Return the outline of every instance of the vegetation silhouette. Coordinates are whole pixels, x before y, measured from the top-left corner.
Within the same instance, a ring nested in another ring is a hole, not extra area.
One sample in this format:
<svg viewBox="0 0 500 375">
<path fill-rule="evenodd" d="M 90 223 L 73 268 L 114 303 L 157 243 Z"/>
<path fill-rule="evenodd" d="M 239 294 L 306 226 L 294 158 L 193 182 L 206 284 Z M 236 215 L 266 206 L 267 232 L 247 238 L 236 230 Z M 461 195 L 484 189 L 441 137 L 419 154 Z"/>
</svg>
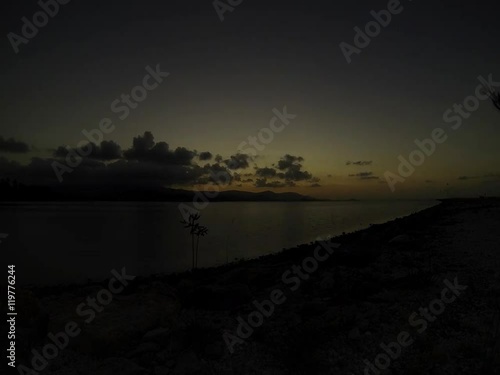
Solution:
<svg viewBox="0 0 500 375">
<path fill-rule="evenodd" d="M 203 237 L 208 234 L 208 228 L 205 226 L 199 224 L 198 221 L 200 218 L 200 214 L 190 214 L 188 220 L 189 221 L 182 220 L 180 224 L 183 224 L 185 229 L 189 229 L 191 237 L 192 261 L 192 270 L 197 269 L 198 265 L 198 257 L 199 241 L 200 237 Z"/>
<path fill-rule="evenodd" d="M 490 87 L 489 86 L 487 94 L 490 98 L 495 107 L 499 110 L 500 110 L 500 92 L 499 92 L 494 89 Z"/>
</svg>

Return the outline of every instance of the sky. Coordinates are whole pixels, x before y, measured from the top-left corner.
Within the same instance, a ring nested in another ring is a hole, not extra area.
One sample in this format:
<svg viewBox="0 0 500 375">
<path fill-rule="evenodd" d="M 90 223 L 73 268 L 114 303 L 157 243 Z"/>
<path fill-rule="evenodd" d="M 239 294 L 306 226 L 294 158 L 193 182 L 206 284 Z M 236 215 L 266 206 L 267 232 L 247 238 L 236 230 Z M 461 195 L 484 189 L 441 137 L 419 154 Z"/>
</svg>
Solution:
<svg viewBox="0 0 500 375">
<path fill-rule="evenodd" d="M 93 183 L 145 184 L 202 189 L 212 182 L 213 173 L 226 172 L 232 179 L 223 189 L 289 191 L 330 199 L 370 199 L 434 198 L 500 194 L 499 146 L 500 113 L 489 100 L 477 100 L 478 107 L 466 112 L 460 126 L 442 115 L 476 93 L 480 76 L 500 84 L 498 37 L 500 30 L 495 4 L 489 1 L 401 1 L 388 23 L 372 36 L 367 46 L 355 45 L 356 26 L 363 30 L 374 20 L 373 12 L 385 11 L 398 1 L 235 1 L 68 1 L 34 35 L 19 43 L 25 18 L 30 22 L 42 6 L 33 0 L 2 4 L 1 80 L 0 175 L 36 184 Z M 436 128 L 442 128 L 447 138 L 406 177 L 398 171 L 401 156 L 407 160 L 416 149 L 415 140 L 430 138 Z M 68 167 L 66 146 L 75 151 L 86 138 L 81 132 L 98 129 L 102 119 L 111 119 L 113 128 L 92 146 L 93 151 L 75 167 Z M 146 98 L 125 113 L 122 95 L 129 95 L 155 69 L 168 76 L 147 80 Z M 241 144 L 260 133 L 273 138 L 253 153 Z M 344 43 L 358 49 L 347 59 L 340 46 Z M 272 120 L 286 109 L 289 118 Z M 18 35 L 16 45 L 11 33 Z"/>
</svg>

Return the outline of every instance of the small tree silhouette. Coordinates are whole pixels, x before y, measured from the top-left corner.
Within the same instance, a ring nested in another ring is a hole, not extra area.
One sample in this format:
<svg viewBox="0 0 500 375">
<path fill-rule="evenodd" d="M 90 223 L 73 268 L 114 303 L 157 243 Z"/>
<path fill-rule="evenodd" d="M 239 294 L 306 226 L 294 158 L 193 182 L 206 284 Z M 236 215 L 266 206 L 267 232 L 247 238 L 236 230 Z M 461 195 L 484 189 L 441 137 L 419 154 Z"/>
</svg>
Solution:
<svg viewBox="0 0 500 375">
<path fill-rule="evenodd" d="M 486 94 L 489 96 L 492 101 L 492 102 L 497 109 L 500 110 L 500 92 L 497 91 L 491 87 L 488 87 L 486 91 Z"/>
<path fill-rule="evenodd" d="M 184 225 L 184 228 L 189 229 L 191 237 L 192 259 L 192 270 L 196 269 L 198 266 L 198 260 L 199 238 L 203 237 L 208 234 L 208 228 L 199 224 L 197 221 L 201 218 L 199 214 L 190 214 L 187 223 L 184 219 L 180 222 Z"/>
</svg>

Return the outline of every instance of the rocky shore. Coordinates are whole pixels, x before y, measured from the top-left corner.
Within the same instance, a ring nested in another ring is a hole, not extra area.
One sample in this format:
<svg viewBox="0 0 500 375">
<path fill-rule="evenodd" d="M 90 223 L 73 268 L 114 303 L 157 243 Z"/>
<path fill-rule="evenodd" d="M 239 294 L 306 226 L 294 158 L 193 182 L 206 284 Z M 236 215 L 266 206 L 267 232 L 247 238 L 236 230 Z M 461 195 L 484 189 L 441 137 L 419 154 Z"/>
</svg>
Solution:
<svg viewBox="0 0 500 375">
<path fill-rule="evenodd" d="M 39 373 L 64 375 L 217 374 L 406 374 L 500 374 L 500 199 L 473 199 L 467 200 L 446 200 L 432 208 L 357 232 L 343 235 L 326 242 L 303 245 L 272 255 L 219 267 L 178 274 L 134 278 L 106 305 L 96 309 L 94 318 L 77 312 L 78 306 L 110 285 L 108 280 L 95 284 L 26 289 L 18 297 L 18 362 Z M 43 349 L 51 340 L 48 335 L 64 332 L 68 322 L 75 322 L 81 331 L 60 348 L 54 359 L 44 358 Z M 43 357 L 34 362 L 33 348 Z"/>
</svg>

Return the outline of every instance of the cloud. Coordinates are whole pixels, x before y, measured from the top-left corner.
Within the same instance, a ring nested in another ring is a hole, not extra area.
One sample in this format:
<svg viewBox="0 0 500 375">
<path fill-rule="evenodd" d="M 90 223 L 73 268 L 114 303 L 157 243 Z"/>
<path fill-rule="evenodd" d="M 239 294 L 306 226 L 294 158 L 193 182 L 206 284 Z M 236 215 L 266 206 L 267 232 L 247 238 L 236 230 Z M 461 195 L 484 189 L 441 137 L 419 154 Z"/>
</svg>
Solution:
<svg viewBox="0 0 500 375">
<path fill-rule="evenodd" d="M 263 168 L 256 168 L 256 170 L 255 175 L 259 177 L 265 178 L 269 178 L 276 177 L 277 173 L 276 169 L 265 167 Z"/>
<path fill-rule="evenodd" d="M 255 169 L 255 177 L 257 177 L 254 187 L 274 187 L 276 188 L 288 186 L 289 187 L 296 186 L 296 182 L 307 181 L 313 184 L 319 183 L 320 179 L 312 176 L 312 174 L 307 171 L 302 170 L 301 162 L 305 161 L 303 157 L 286 154 L 277 163 L 272 165 L 276 168 L 265 167 L 261 168 L 257 167 Z M 268 181 L 268 179 L 273 179 L 273 181 Z"/>
<path fill-rule="evenodd" d="M 249 167 L 249 163 L 252 159 L 250 155 L 246 154 L 237 153 L 237 154 L 230 156 L 230 158 L 224 161 L 224 162 L 230 170 L 245 169 Z"/>
<path fill-rule="evenodd" d="M 458 177 L 458 180 L 464 181 L 468 180 L 479 179 L 492 179 L 490 178 L 496 179 L 500 178 L 500 174 L 496 173 L 496 174 L 489 173 L 491 174 L 488 174 L 480 176 L 462 176 Z"/>
<path fill-rule="evenodd" d="M 207 152 L 201 152 L 199 155 L 199 160 L 204 161 L 211 160 L 213 156 L 211 152 L 205 151 Z"/>
<path fill-rule="evenodd" d="M 458 180 L 462 180 L 463 181 L 467 180 L 481 178 L 478 176 L 462 176 L 458 177 Z"/>
<path fill-rule="evenodd" d="M 347 165 L 361 166 L 365 166 L 372 165 L 373 161 L 357 161 L 351 162 L 353 161 L 347 161 L 346 164 Z"/>
<path fill-rule="evenodd" d="M 196 183 L 199 184 L 211 183 L 219 185 L 231 185 L 233 181 L 234 177 L 231 173 L 229 169 L 222 165 L 218 163 L 210 164 L 205 165 L 202 169 L 203 172 L 201 176 L 197 179 Z"/>
<path fill-rule="evenodd" d="M 283 188 L 291 185 L 284 182 L 278 181 L 276 181 L 268 182 L 266 178 L 256 179 L 254 186 L 258 188 Z"/>
<path fill-rule="evenodd" d="M 112 141 L 104 141 L 98 146 L 92 143 L 82 146 L 81 149 L 71 151 L 82 151 L 90 154 L 82 157 L 71 157 L 72 161 L 78 161 L 78 165 L 63 174 L 63 184 L 87 185 L 108 185 L 125 184 L 125 186 L 152 186 L 193 185 L 205 180 L 207 184 L 215 181 L 221 184 L 231 183 L 232 177 L 227 168 L 219 165 L 209 165 L 201 167 L 192 162 L 196 154 L 184 147 L 178 147 L 174 150 L 170 150 L 168 144 L 164 142 L 155 143 L 151 132 L 145 132 L 143 136 L 134 137 L 132 148 L 122 153 L 119 145 Z M 53 166 L 67 170 L 66 159 L 70 150 L 59 146 L 54 152 L 54 158 L 33 158 L 28 165 L 23 165 L 9 161 L 4 158 L 0 160 L 0 174 L 5 177 L 10 177 L 26 184 L 43 185 L 60 185 Z"/>
<path fill-rule="evenodd" d="M 87 143 L 77 149 L 72 149 L 62 146 L 53 151 L 53 158 L 33 158 L 27 166 L 5 159 L 0 159 L 0 174 L 5 177 L 10 177 L 26 184 L 43 185 L 60 185 L 55 168 L 63 180 L 62 184 L 105 186 L 123 185 L 128 187 L 141 186 L 161 187 L 172 186 L 192 186 L 210 184 L 231 185 L 235 183 L 252 184 L 256 187 L 277 188 L 293 187 L 300 181 L 308 182 L 302 186 L 318 187 L 321 180 L 302 168 L 304 158 L 300 156 L 285 155 L 272 167 L 260 167 L 256 165 L 254 169 L 245 171 L 254 159 L 249 155 L 237 153 L 224 160 L 219 154 L 214 158 L 210 151 L 199 152 L 183 147 L 171 148 L 167 142 L 156 142 L 152 133 L 148 131 L 133 138 L 131 147 L 123 151 L 119 144 L 113 141 L 104 141 L 99 144 Z M 219 162 L 207 163 L 202 162 L 211 159 L 220 160 Z M 71 168 L 66 164 L 71 159 Z M 198 165 L 198 161 L 205 165 Z"/>
<path fill-rule="evenodd" d="M 30 151 L 30 147 L 26 143 L 19 141 L 17 141 L 12 138 L 8 139 L 4 139 L 4 138 L 0 136 L 0 152 L 11 153 L 26 153 Z"/>
<path fill-rule="evenodd" d="M 379 177 L 374 176 L 372 172 L 359 172 L 361 173 L 351 174 L 347 175 L 350 177 L 355 177 L 361 180 L 379 179 Z"/>
<path fill-rule="evenodd" d="M 297 165 L 301 167 L 302 166 L 298 163 L 305 161 L 302 157 L 298 157 L 287 154 L 283 157 L 282 157 L 278 163 L 278 169 L 281 170 L 286 170 L 290 168 L 290 167 L 297 166 Z"/>
<path fill-rule="evenodd" d="M 125 159 L 149 162 L 154 162 L 167 165 L 182 165 L 186 166 L 191 165 L 196 153 L 184 147 L 177 147 L 174 151 L 170 150 L 169 145 L 165 142 L 154 143 L 154 137 L 151 132 L 146 131 L 143 136 L 134 137 L 132 148 L 124 152 Z"/>
<path fill-rule="evenodd" d="M 294 156 L 287 154 L 278 161 L 277 168 L 285 173 L 278 176 L 288 181 L 305 181 L 309 180 L 313 177 L 311 173 L 302 170 L 302 166 L 301 162 L 303 162 L 305 158 L 298 156 Z"/>
<path fill-rule="evenodd" d="M 66 158 L 70 150 L 79 154 L 84 155 L 88 154 L 86 158 L 105 161 L 121 159 L 122 153 L 120 145 L 112 141 L 102 141 L 100 146 L 93 143 L 89 143 L 77 149 L 70 149 L 60 146 L 54 151 L 53 156 L 57 158 Z"/>
<path fill-rule="evenodd" d="M 102 141 L 101 144 L 100 149 L 100 153 L 99 155 L 101 160 L 112 160 L 121 158 L 122 154 L 122 151 L 120 145 L 112 141 Z"/>
</svg>

